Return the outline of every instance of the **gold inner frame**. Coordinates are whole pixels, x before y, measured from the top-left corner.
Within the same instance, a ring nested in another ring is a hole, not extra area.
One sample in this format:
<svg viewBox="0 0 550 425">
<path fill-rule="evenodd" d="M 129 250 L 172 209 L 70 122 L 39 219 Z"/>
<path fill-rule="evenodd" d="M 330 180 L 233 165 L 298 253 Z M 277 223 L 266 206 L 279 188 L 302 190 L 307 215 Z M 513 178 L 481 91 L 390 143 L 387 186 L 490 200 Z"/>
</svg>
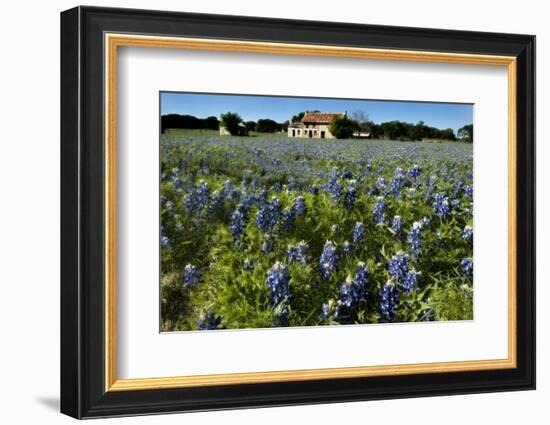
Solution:
<svg viewBox="0 0 550 425">
<path fill-rule="evenodd" d="M 516 63 L 516 57 L 485 55 L 345 47 L 335 46 L 296 44 L 151 36 L 105 33 L 105 41 L 105 235 L 105 391 L 124 391 L 260 383 L 417 374 L 491 370 L 515 368 L 517 363 L 516 352 L 516 255 L 517 251 L 516 232 Z M 117 183 L 116 179 L 117 67 L 117 49 L 121 46 L 238 52 L 268 54 L 295 55 L 420 62 L 502 66 L 507 68 L 508 76 L 508 357 L 503 359 L 390 365 L 239 373 L 129 379 L 118 379 L 116 371 L 117 354 L 116 293 L 116 233 L 116 193 Z"/>
</svg>

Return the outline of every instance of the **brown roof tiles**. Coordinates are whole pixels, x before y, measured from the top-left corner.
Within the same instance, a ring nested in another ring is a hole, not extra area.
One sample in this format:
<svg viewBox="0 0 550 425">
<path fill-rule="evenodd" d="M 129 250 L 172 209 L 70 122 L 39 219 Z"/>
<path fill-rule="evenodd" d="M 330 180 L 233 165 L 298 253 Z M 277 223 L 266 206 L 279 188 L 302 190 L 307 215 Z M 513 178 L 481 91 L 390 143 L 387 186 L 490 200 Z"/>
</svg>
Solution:
<svg viewBox="0 0 550 425">
<path fill-rule="evenodd" d="M 307 112 L 302 119 L 302 123 L 319 124 L 327 124 L 331 122 L 335 118 L 341 118 L 345 116 L 345 113 L 311 113 Z"/>
</svg>

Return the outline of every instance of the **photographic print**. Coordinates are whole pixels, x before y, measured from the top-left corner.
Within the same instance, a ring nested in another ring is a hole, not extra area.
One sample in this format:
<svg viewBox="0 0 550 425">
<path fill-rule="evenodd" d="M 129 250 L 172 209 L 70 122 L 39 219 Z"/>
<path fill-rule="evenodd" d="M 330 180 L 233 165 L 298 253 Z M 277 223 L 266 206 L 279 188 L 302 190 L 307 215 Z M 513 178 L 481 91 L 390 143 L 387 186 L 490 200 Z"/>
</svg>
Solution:
<svg viewBox="0 0 550 425">
<path fill-rule="evenodd" d="M 160 92 L 160 259 L 161 331 L 182 331 L 466 320 L 473 320 L 473 104 L 196 93 Z"/>
</svg>

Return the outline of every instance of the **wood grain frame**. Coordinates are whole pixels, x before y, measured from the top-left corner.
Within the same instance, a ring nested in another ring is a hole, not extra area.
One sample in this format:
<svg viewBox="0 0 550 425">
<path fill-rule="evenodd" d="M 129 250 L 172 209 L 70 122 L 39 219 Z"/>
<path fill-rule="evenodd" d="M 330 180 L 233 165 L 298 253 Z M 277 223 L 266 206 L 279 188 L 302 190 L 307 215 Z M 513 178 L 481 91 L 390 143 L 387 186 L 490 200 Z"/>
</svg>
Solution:
<svg viewBox="0 0 550 425">
<path fill-rule="evenodd" d="M 535 245 L 534 58 L 535 40 L 534 36 L 379 26 L 121 9 L 78 7 L 62 13 L 61 30 L 61 113 L 62 271 L 61 294 L 61 411 L 77 418 L 311 403 L 527 389 L 535 386 Z M 117 50 L 123 46 L 354 58 L 358 60 L 382 60 L 464 64 L 508 67 L 508 183 L 508 223 L 508 355 L 506 359 L 380 366 L 283 371 L 161 378 L 116 379 L 116 120 Z"/>
<path fill-rule="evenodd" d="M 105 260 L 106 267 L 105 284 L 105 333 L 106 391 L 119 391 L 242 384 L 358 377 L 503 369 L 516 367 L 515 337 L 516 333 L 516 264 L 515 260 L 516 240 L 516 187 L 515 183 L 516 149 L 515 119 L 516 115 L 516 58 L 512 56 L 500 56 L 380 49 L 359 48 L 241 41 L 149 36 L 106 33 L 105 37 L 106 105 L 106 132 L 105 136 L 106 168 L 106 193 Z M 502 359 L 391 365 L 260 372 L 131 379 L 117 379 L 116 370 L 117 359 L 116 290 L 116 214 L 116 195 L 117 73 L 117 53 L 119 47 L 133 47 L 160 48 L 247 53 L 351 58 L 359 60 L 387 60 L 405 62 L 423 62 L 507 67 L 508 81 L 508 209 L 508 357 Z"/>
</svg>

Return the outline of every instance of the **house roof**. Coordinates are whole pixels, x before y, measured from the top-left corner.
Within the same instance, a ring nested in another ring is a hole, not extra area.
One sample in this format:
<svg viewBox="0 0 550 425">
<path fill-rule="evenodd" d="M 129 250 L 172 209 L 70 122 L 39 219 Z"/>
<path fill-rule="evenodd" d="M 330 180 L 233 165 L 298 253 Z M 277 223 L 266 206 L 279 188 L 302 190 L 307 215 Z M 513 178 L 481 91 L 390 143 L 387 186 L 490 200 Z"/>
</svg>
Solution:
<svg viewBox="0 0 550 425">
<path fill-rule="evenodd" d="M 311 113 L 307 112 L 302 119 L 302 123 L 323 124 L 327 124 L 331 122 L 335 118 L 343 118 L 345 115 L 345 113 Z"/>
</svg>

